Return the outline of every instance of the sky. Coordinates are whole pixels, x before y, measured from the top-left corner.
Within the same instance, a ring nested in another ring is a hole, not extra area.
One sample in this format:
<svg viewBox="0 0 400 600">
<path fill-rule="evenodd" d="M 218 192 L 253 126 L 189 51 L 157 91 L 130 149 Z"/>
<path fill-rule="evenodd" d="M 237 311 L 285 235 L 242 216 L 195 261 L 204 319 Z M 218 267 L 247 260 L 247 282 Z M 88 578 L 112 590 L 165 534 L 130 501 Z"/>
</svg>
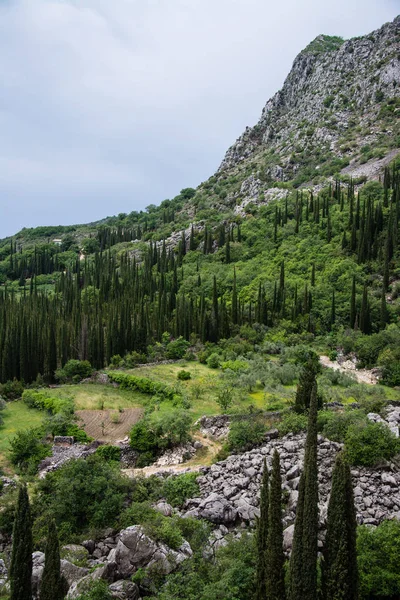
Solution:
<svg viewBox="0 0 400 600">
<path fill-rule="evenodd" d="M 0 238 L 16 233 L 23 227 L 91 222 L 115 214 L 137 210 L 175 196 L 183 187 L 195 187 L 215 172 L 228 148 L 247 126 L 256 124 L 266 101 L 281 87 L 297 53 L 319 34 L 340 35 L 347 38 L 368 33 L 400 14 L 400 0 L 212 0 L 0 0 Z"/>
</svg>

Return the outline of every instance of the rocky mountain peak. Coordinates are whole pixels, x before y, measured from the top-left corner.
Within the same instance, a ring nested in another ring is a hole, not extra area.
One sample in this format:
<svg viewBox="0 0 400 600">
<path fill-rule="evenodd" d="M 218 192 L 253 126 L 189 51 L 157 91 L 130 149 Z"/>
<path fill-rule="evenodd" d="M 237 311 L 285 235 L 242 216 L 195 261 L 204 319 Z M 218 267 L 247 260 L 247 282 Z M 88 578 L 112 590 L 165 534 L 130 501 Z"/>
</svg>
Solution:
<svg viewBox="0 0 400 600">
<path fill-rule="evenodd" d="M 248 128 L 228 150 L 217 173 L 235 170 L 245 161 L 254 159 L 256 167 L 267 180 L 289 180 L 295 178 L 302 162 L 298 154 L 314 154 L 317 160 L 314 169 L 319 167 L 318 162 L 324 163 L 329 152 L 339 159 L 357 160 L 362 147 L 370 143 L 377 145 L 381 134 L 394 137 L 394 132 L 383 125 L 383 108 L 388 101 L 396 105 L 393 110 L 400 109 L 397 105 L 400 93 L 400 16 L 368 35 L 346 41 L 338 37 L 320 35 L 298 54 L 282 88 L 264 106 L 260 119 L 254 127 Z"/>
</svg>

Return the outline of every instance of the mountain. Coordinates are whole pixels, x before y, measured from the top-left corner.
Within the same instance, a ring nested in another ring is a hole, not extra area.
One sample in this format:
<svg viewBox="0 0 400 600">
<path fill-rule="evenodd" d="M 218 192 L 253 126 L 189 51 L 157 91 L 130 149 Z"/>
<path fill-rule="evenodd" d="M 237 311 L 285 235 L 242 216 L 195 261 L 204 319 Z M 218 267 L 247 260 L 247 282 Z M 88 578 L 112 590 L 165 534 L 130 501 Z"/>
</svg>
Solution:
<svg viewBox="0 0 400 600">
<path fill-rule="evenodd" d="M 359 335 L 377 336 L 373 352 L 364 352 L 363 364 L 375 365 L 385 345 L 379 336 L 388 323 L 396 328 L 400 312 L 399 301 L 400 262 L 398 226 L 400 215 L 400 162 L 396 157 L 400 150 L 400 16 L 368 36 L 345 41 L 337 37 L 319 36 L 297 56 L 282 89 L 265 106 L 258 124 L 247 130 L 227 152 L 218 171 L 196 189 L 186 188 L 176 197 L 141 211 L 121 214 L 87 225 L 26 229 L 0 243 L 0 280 L 3 284 L 0 305 L 0 379 L 34 379 L 39 372 L 51 378 L 53 370 L 70 358 L 88 358 L 98 369 L 109 363 L 113 355 L 136 351 L 143 353 L 166 332 L 205 343 L 238 336 L 294 343 L 316 343 L 328 335 L 330 346 L 344 346 L 363 355 Z"/>
<path fill-rule="evenodd" d="M 393 149 L 395 154 L 399 145 L 399 124 L 397 118 L 400 107 L 400 16 L 393 21 L 366 36 L 345 41 L 341 38 L 320 35 L 297 56 L 282 88 L 266 104 L 257 125 L 247 129 L 227 152 L 217 173 L 226 174 L 241 171 L 241 165 L 249 165 L 258 170 L 262 180 L 267 182 L 294 180 L 295 185 L 327 175 L 332 175 L 340 168 L 346 168 L 345 172 L 370 175 L 374 170 L 359 166 L 374 158 L 383 158 Z"/>
</svg>

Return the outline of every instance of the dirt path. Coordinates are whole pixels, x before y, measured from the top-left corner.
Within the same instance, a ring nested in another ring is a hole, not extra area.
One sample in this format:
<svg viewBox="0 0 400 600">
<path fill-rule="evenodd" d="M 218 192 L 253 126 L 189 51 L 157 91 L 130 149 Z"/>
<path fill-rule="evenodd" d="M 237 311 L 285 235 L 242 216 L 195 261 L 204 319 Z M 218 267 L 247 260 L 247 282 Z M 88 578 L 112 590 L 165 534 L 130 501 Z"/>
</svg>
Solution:
<svg viewBox="0 0 400 600">
<path fill-rule="evenodd" d="M 187 462 L 179 464 L 165 466 L 163 467 L 152 465 L 143 468 L 131 469 L 124 469 L 123 473 L 129 477 L 132 478 L 140 476 L 149 477 L 158 473 L 165 473 L 178 474 L 186 472 L 198 472 L 203 467 L 212 464 L 214 458 L 221 448 L 221 443 L 215 441 L 199 433 L 195 433 L 194 439 L 200 441 L 204 447 L 197 451 L 195 456 Z"/>
<path fill-rule="evenodd" d="M 320 360 L 322 366 L 328 367 L 341 372 L 345 374 L 353 377 L 359 383 L 365 383 L 371 385 L 375 385 L 378 381 L 376 374 L 372 371 L 364 369 L 357 370 L 355 364 L 350 361 L 346 361 L 341 364 L 335 361 L 331 361 L 328 356 L 321 355 Z"/>
</svg>

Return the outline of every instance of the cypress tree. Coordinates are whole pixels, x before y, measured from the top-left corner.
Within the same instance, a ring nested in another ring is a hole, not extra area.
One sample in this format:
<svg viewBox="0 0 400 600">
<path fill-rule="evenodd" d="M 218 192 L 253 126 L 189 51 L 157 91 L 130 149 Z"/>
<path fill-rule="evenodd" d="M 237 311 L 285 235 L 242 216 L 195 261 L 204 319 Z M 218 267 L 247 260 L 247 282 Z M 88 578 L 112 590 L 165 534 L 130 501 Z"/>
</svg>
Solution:
<svg viewBox="0 0 400 600">
<path fill-rule="evenodd" d="M 41 582 L 40 593 L 40 600 L 63 600 L 65 593 L 65 582 L 60 571 L 60 562 L 59 543 L 57 531 L 55 523 L 53 519 L 50 519 L 48 527 L 48 534 L 45 552 L 45 563 Z"/>
<path fill-rule="evenodd" d="M 19 489 L 15 518 L 12 537 L 12 551 L 9 575 L 10 581 L 10 600 L 32 600 L 32 586 L 31 582 L 32 574 L 32 524 L 29 500 L 27 489 L 24 484 Z"/>
<path fill-rule="evenodd" d="M 317 454 L 317 386 L 314 382 L 310 404 L 307 435 L 305 450 L 304 471 L 304 504 L 303 527 L 302 557 L 303 567 L 303 593 L 302 600 L 316 600 L 317 596 L 317 566 L 318 544 L 318 477 Z"/>
<path fill-rule="evenodd" d="M 332 328 L 336 320 L 336 316 L 335 297 L 335 293 L 334 289 L 332 293 L 331 308 L 330 323 L 330 327 Z"/>
<path fill-rule="evenodd" d="M 285 559 L 283 549 L 282 501 L 282 483 L 280 469 L 280 459 L 279 454 L 275 448 L 272 464 L 272 470 L 270 488 L 269 508 L 268 515 L 269 521 L 266 554 L 266 598 L 269 600 L 285 600 L 286 596 L 285 587 L 285 578 L 284 567 Z"/>
<path fill-rule="evenodd" d="M 327 530 L 322 567 L 322 582 L 323 600 L 358 600 L 358 574 L 356 548 L 356 531 L 357 525 L 352 482 L 350 468 L 340 453 L 336 460 L 332 478 L 332 486 L 327 516 Z"/>
<path fill-rule="evenodd" d="M 352 285 L 351 299 L 350 310 L 350 327 L 354 329 L 356 318 L 356 284 L 355 277 L 353 274 Z"/>
<path fill-rule="evenodd" d="M 296 392 L 294 410 L 299 413 L 304 412 L 310 406 L 311 396 L 316 380 L 316 368 L 313 361 L 309 360 L 305 366 L 304 366 L 299 378 L 299 381 Z"/>
<path fill-rule="evenodd" d="M 256 583 L 256 600 L 265 600 L 266 588 L 266 552 L 268 535 L 269 521 L 269 473 L 265 458 L 264 457 L 262 481 L 260 495 L 260 515 L 257 521 L 257 530 L 256 534 L 257 548 L 257 560 Z"/>
<path fill-rule="evenodd" d="M 309 413 L 307 435 L 305 446 L 304 465 L 299 486 L 299 495 L 296 516 L 292 552 L 290 562 L 290 590 L 291 600 L 317 600 L 317 565 L 318 543 L 318 479 L 317 456 L 317 387 L 315 382 L 312 390 Z"/>
<path fill-rule="evenodd" d="M 384 286 L 382 289 L 381 297 L 380 318 L 380 328 L 384 330 L 388 321 L 388 313 L 387 309 L 386 296 Z"/>
</svg>

